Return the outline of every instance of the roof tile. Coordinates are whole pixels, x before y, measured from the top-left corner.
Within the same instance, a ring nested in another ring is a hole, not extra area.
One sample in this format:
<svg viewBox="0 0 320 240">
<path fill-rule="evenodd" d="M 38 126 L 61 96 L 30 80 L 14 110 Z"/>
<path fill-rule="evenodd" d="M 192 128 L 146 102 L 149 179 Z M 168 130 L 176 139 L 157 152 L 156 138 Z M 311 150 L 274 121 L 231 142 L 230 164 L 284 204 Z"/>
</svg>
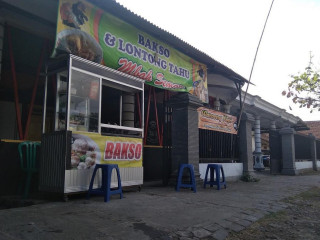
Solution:
<svg viewBox="0 0 320 240">
<path fill-rule="evenodd" d="M 320 121 L 304 121 L 310 129 L 310 130 L 301 131 L 300 133 L 307 135 L 310 133 L 311 133 L 318 139 L 320 139 Z"/>
</svg>

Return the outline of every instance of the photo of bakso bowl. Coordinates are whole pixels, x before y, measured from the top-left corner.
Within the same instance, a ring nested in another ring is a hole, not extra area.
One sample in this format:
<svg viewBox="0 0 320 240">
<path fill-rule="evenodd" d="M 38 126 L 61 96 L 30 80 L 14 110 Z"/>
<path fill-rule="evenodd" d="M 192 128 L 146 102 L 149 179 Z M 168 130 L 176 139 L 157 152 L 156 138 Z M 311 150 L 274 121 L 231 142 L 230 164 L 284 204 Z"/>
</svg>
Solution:
<svg viewBox="0 0 320 240">
<path fill-rule="evenodd" d="M 100 163 L 101 153 L 98 146 L 90 137 L 80 134 L 72 134 L 73 140 L 73 142 L 71 146 L 71 165 L 72 169 L 87 169 L 94 168 L 95 164 Z"/>
<path fill-rule="evenodd" d="M 83 31 L 76 29 L 67 29 L 58 33 L 56 43 L 56 51 L 54 55 L 55 57 L 62 53 L 69 53 L 83 58 L 94 62 L 99 63 L 102 61 L 102 57 L 103 55 L 101 47 L 95 39 L 87 33 Z"/>
</svg>

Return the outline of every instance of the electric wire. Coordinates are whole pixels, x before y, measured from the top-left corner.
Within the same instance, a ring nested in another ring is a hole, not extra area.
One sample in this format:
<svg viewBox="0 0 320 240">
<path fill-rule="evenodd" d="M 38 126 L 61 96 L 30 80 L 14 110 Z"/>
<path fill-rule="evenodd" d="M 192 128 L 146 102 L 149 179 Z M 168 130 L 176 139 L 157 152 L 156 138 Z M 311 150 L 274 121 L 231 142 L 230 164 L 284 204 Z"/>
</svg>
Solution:
<svg viewBox="0 0 320 240">
<path fill-rule="evenodd" d="M 273 6 L 274 0 L 272 0 L 268 14 L 266 19 L 264 25 L 258 44 L 255 55 L 251 69 L 251 70 L 247 85 L 243 100 L 243 104 L 241 106 L 238 122 L 237 129 L 239 129 L 240 124 L 243 111 L 245 105 L 245 101 L 249 86 L 251 82 L 251 79 L 253 71 L 255 65 L 256 59 L 260 45 L 261 42 L 263 37 L 264 33 L 269 17 L 271 11 Z M 241 95 L 241 92 L 240 93 Z"/>
</svg>

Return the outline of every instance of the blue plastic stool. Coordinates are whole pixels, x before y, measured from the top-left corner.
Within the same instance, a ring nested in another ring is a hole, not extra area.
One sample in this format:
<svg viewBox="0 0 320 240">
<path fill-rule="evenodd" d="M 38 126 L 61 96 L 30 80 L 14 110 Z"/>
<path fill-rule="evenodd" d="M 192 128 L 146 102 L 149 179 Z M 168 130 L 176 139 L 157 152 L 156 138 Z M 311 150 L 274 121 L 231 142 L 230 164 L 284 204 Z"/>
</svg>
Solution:
<svg viewBox="0 0 320 240">
<path fill-rule="evenodd" d="M 117 164 L 96 164 L 96 165 L 93 172 L 89 187 L 87 198 L 89 199 L 89 198 L 91 194 L 100 195 L 104 195 L 104 201 L 107 202 L 110 200 L 110 196 L 114 194 L 120 194 L 120 199 L 122 199 L 123 195 L 122 191 L 120 175 L 119 169 Z M 94 189 L 93 190 L 93 185 L 96 173 L 98 169 L 102 169 L 102 184 L 100 188 Z M 118 186 L 119 187 L 115 189 L 111 189 L 111 182 L 112 170 L 115 169 L 117 173 Z"/>
<path fill-rule="evenodd" d="M 207 167 L 205 176 L 204 183 L 203 187 L 206 188 L 206 184 L 210 184 L 210 187 L 213 187 L 213 185 L 217 185 L 217 189 L 220 190 L 223 184 L 226 189 L 226 184 L 224 172 L 223 168 L 221 164 L 208 164 Z M 208 173 L 210 169 L 210 180 L 208 180 Z M 220 170 L 222 174 L 222 179 L 220 179 Z M 216 178 L 215 180 L 214 176 L 216 172 Z"/>
<path fill-rule="evenodd" d="M 189 164 L 180 164 L 180 165 L 177 182 L 176 189 L 176 191 L 179 191 L 181 187 L 187 188 L 191 188 L 195 193 L 196 191 L 196 185 L 195 181 L 194 170 L 193 165 Z M 190 184 L 182 183 L 183 172 L 185 168 L 189 169 L 190 175 Z"/>
</svg>

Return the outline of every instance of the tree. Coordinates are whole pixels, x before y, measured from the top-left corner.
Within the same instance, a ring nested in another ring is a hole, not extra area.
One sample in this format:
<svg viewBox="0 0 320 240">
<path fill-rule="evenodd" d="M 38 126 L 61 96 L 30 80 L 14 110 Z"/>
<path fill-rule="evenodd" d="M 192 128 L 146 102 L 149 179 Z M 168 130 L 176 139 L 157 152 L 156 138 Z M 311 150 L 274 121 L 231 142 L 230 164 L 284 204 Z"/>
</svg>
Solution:
<svg viewBox="0 0 320 240">
<path fill-rule="evenodd" d="M 288 98 L 292 98 L 292 102 L 299 105 L 300 108 L 310 108 L 311 114 L 315 110 L 320 111 L 320 79 L 319 70 L 316 69 L 312 61 L 313 56 L 310 52 L 310 60 L 308 65 L 303 73 L 299 73 L 296 75 L 289 75 L 292 79 L 288 84 L 288 90 L 283 90 L 282 95 Z"/>
</svg>

